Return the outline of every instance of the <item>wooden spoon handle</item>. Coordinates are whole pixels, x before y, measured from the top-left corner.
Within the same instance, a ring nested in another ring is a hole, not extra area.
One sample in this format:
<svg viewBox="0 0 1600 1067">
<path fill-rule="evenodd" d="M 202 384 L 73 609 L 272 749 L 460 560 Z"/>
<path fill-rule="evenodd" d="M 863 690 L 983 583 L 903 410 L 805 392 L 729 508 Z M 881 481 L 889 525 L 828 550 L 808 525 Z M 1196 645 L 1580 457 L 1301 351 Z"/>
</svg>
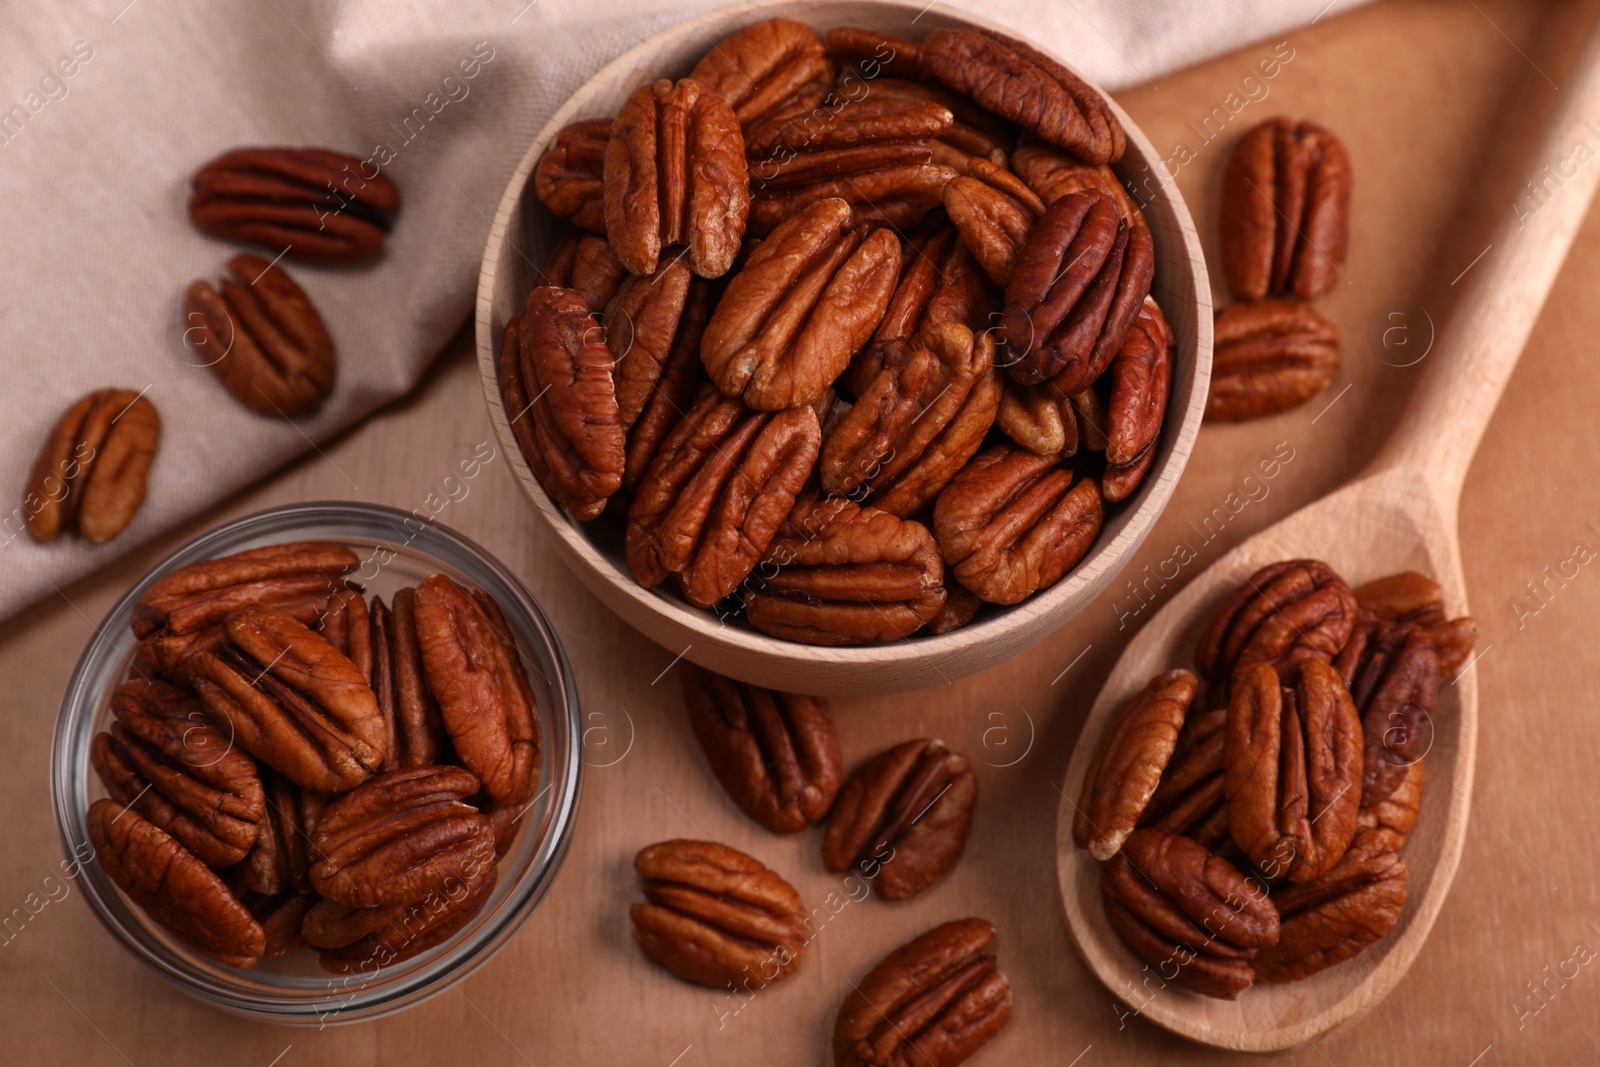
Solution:
<svg viewBox="0 0 1600 1067">
<path fill-rule="evenodd" d="M 1597 24 L 1564 82 L 1544 133 L 1528 167 L 1529 184 L 1520 186 L 1482 259 L 1468 269 L 1460 302 L 1428 360 L 1426 375 L 1390 441 L 1371 466 L 1374 473 L 1404 466 L 1430 483 L 1439 500 L 1453 508 L 1474 453 L 1584 217 L 1600 179 L 1600 28 Z"/>
</svg>

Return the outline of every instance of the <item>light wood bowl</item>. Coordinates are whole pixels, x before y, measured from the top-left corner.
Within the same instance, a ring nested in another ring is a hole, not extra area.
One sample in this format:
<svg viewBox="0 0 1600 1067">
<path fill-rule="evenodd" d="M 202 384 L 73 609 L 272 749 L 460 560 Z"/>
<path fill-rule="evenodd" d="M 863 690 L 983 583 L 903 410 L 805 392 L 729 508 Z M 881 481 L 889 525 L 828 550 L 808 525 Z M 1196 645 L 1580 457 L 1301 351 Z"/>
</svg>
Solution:
<svg viewBox="0 0 1600 1067">
<path fill-rule="evenodd" d="M 915 637 L 890 644 L 842 649 L 823 648 L 767 637 L 737 619 L 726 624 L 682 600 L 667 582 L 656 591 L 639 587 L 623 560 L 621 530 L 605 519 L 581 525 L 551 501 L 523 460 L 500 400 L 495 364 L 507 320 L 522 309 L 540 265 L 561 226 L 533 195 L 532 171 L 559 129 L 577 120 L 613 115 L 635 87 L 656 78 L 685 76 L 712 44 L 742 26 L 774 16 L 787 16 L 822 30 L 841 25 L 865 25 L 917 40 L 935 28 L 967 25 L 1005 30 L 976 16 L 959 17 L 901 0 L 738 3 L 684 21 L 632 48 L 601 70 L 562 106 L 533 141 L 512 176 L 492 222 L 480 275 L 476 313 L 476 341 L 484 395 L 501 448 L 560 557 L 601 600 L 629 624 L 671 652 L 727 675 L 774 688 L 825 695 L 897 692 L 950 682 L 1013 656 L 1062 626 L 1104 589 L 1137 550 L 1168 502 L 1187 461 L 1202 418 L 1211 365 L 1212 319 L 1210 288 L 1201 247 L 1188 210 L 1154 147 L 1113 101 L 1111 106 L 1127 130 L 1127 150 L 1116 171 L 1146 191 L 1143 210 L 1153 234 L 1157 266 L 1153 291 L 1177 337 L 1176 359 L 1168 412 L 1156 458 L 1140 490 L 1113 509 L 1093 548 L 1074 570 L 1052 587 L 1009 609 L 987 608 L 977 621 L 945 635 Z M 1070 56 L 1050 42 L 1030 42 L 1070 67 Z"/>
</svg>

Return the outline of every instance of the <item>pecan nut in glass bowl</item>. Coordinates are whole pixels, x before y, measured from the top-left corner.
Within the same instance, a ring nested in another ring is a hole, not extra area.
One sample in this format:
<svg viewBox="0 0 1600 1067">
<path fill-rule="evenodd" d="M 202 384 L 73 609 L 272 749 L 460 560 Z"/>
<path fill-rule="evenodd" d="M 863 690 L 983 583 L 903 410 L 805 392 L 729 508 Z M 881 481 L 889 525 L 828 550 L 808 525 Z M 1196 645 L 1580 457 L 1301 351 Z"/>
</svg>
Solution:
<svg viewBox="0 0 1600 1067">
<path fill-rule="evenodd" d="M 1170 498 L 1203 414 L 1210 362 L 1210 289 L 1192 222 L 1156 151 L 1109 97 L 1071 70 L 1071 57 L 964 15 L 867 2 L 779 0 L 758 11 L 730 6 L 689 19 L 646 41 L 575 93 L 531 145 L 502 197 L 485 256 L 477 319 L 480 366 L 491 417 L 519 483 L 562 559 L 624 621 L 701 666 L 752 684 L 819 695 L 896 691 L 950 681 L 1014 654 L 1058 628 L 1113 580 Z M 580 305 L 599 317 L 581 331 L 596 371 L 580 391 L 530 365 L 526 320 L 507 328 L 544 286 L 571 286 L 574 324 Z M 912 544 L 925 529 L 939 546 L 939 563 Z M 988 521 L 981 508 L 1003 508 L 1009 521 Z"/>
<path fill-rule="evenodd" d="M 223 1010 L 261 1020 L 310 1025 L 370 1018 L 404 1009 L 442 990 L 489 959 L 525 923 L 556 876 L 570 838 L 580 785 L 579 711 L 574 683 L 553 629 L 517 579 L 478 546 L 443 527 L 376 505 L 328 504 L 283 506 L 234 521 L 190 541 L 152 569 L 112 609 L 80 661 L 64 697 L 52 757 L 53 802 L 63 848 L 83 864 L 79 884 L 93 914 L 125 949 L 175 987 Z"/>
</svg>

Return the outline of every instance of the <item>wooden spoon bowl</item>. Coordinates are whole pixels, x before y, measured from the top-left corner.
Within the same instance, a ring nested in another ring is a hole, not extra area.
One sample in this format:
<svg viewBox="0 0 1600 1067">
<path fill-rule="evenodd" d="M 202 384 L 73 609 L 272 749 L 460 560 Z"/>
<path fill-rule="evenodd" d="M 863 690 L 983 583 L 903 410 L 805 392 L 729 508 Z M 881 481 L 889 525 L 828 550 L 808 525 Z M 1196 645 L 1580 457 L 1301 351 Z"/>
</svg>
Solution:
<svg viewBox="0 0 1600 1067">
<path fill-rule="evenodd" d="M 1100 864 L 1073 844 L 1071 827 L 1088 765 L 1111 718 L 1151 676 L 1175 666 L 1192 667 L 1196 639 L 1219 603 L 1259 567 L 1281 560 L 1313 557 L 1332 565 L 1352 586 L 1402 570 L 1418 570 L 1439 580 L 1450 617 L 1468 612 L 1457 530 L 1457 506 L 1467 467 L 1600 180 L 1600 167 L 1588 167 L 1532 218 L 1504 222 L 1440 342 L 1402 424 L 1371 468 L 1356 481 L 1247 540 L 1204 571 L 1147 622 L 1119 659 L 1089 714 L 1063 780 L 1057 832 L 1058 874 L 1069 930 L 1084 961 L 1133 1014 L 1207 1045 L 1243 1051 L 1283 1050 L 1310 1040 L 1377 1003 L 1400 981 L 1426 939 L 1457 871 L 1470 812 L 1478 713 L 1478 688 L 1472 660 L 1456 678 L 1443 680 L 1429 747 L 1419 819 L 1401 854 L 1410 872 L 1407 904 L 1395 929 L 1363 953 L 1300 982 L 1284 985 L 1257 984 L 1234 1001 L 1211 999 L 1163 982 L 1112 933 L 1099 900 Z M 1600 34 L 1595 31 L 1568 79 L 1530 170 L 1584 140 L 1583 121 L 1600 110 Z"/>
</svg>

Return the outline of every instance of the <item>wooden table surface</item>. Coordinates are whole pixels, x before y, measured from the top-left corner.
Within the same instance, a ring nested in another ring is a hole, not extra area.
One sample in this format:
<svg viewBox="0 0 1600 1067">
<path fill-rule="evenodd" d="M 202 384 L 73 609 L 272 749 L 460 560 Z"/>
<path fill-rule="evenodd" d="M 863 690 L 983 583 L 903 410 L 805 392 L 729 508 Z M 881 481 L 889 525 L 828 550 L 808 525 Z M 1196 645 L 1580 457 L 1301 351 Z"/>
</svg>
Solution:
<svg viewBox="0 0 1600 1067">
<path fill-rule="evenodd" d="M 926 927 L 971 913 L 992 919 L 1016 1004 L 1012 1022 L 977 1063 L 1222 1063 L 1226 1058 L 1126 1017 L 1075 956 L 1063 927 L 1053 856 L 1058 781 L 1097 687 L 1140 618 L 1141 601 L 1121 582 L 1050 640 L 998 667 L 935 691 L 834 704 L 847 763 L 911 736 L 940 735 L 974 757 L 981 793 L 964 858 L 939 886 L 910 902 L 849 901 L 815 939 L 798 974 L 746 1001 L 678 982 L 640 957 L 627 929 L 634 851 L 660 838 L 710 836 L 749 851 L 790 878 L 811 905 L 843 885 L 820 867 L 818 833 L 779 840 L 743 817 L 709 776 L 685 724 L 670 654 L 611 618 L 541 544 L 505 463 L 499 461 L 436 517 L 488 546 L 521 575 L 555 621 L 573 662 L 587 717 L 589 769 L 575 843 L 549 899 L 505 951 L 467 981 L 395 1019 L 313 1031 L 247 1023 L 188 1000 L 124 955 L 91 917 L 73 886 L 49 879 L 61 856 L 49 808 L 48 759 L 57 703 L 74 660 L 100 618 L 131 580 L 173 546 L 222 520 L 283 502 L 342 497 L 419 508 L 460 459 L 491 438 L 467 336 L 459 338 L 415 396 L 153 546 L 0 627 L 0 673 L 7 697 L 0 738 L 11 767 L 0 779 L 5 861 L 0 867 L 0 914 L 31 915 L 0 930 L 0 1061 L 33 1064 L 571 1064 L 826 1063 L 833 1014 L 844 992 L 885 952 Z M 1600 724 L 1593 676 L 1600 599 L 1598 454 L 1600 221 L 1592 212 L 1469 474 L 1462 509 L 1465 568 L 1481 635 L 1482 731 L 1473 818 L 1459 875 L 1430 940 L 1404 982 L 1372 1013 L 1280 1059 L 1297 1064 L 1595 1063 L 1600 1020 L 1600 894 L 1596 887 Z M 1127 575 L 1138 578 L 1185 542 L 1199 557 L 1152 599 L 1159 603 L 1232 544 L 1342 483 L 1373 454 L 1401 410 L 1418 368 L 1394 366 L 1423 351 L 1500 212 L 1538 207 L 1516 184 L 1519 164 L 1598 6 L 1591 2 L 1535 4 L 1506 0 L 1393 0 L 1260 44 L 1119 96 L 1158 147 L 1176 149 L 1180 183 L 1213 253 L 1220 174 L 1228 147 L 1243 128 L 1276 113 L 1318 118 L 1346 139 L 1357 176 L 1347 280 L 1322 305 L 1344 333 L 1344 368 L 1331 389 L 1300 411 L 1250 424 L 1205 427 L 1177 495 Z M 1266 86 L 1240 83 L 1273 50 L 1290 58 Z M 1202 119 L 1244 105 L 1208 143 Z M 1282 469 L 1264 480 L 1257 463 L 1278 456 Z"/>
</svg>

